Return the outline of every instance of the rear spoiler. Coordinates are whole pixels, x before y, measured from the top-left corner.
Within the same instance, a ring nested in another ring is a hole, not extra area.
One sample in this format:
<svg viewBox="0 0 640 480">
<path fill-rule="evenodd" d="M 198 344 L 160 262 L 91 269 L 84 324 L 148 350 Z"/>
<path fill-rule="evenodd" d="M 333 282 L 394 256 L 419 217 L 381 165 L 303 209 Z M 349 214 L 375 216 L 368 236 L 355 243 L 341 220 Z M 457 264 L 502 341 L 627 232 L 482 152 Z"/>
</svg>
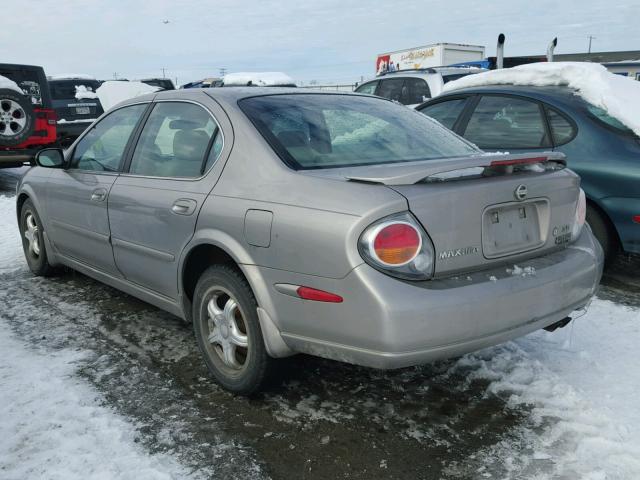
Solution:
<svg viewBox="0 0 640 480">
<path fill-rule="evenodd" d="M 420 183 L 435 183 L 456 180 L 462 180 L 474 177 L 482 177 L 511 174 L 523 171 L 541 172 L 566 168 L 566 158 L 564 154 L 557 152 L 543 152 L 534 154 L 485 154 L 474 156 L 415 162 L 403 164 L 389 164 L 367 167 L 356 167 L 349 169 L 345 169 L 344 175 L 348 180 L 366 183 L 377 183 L 387 185 L 404 185 Z"/>
</svg>

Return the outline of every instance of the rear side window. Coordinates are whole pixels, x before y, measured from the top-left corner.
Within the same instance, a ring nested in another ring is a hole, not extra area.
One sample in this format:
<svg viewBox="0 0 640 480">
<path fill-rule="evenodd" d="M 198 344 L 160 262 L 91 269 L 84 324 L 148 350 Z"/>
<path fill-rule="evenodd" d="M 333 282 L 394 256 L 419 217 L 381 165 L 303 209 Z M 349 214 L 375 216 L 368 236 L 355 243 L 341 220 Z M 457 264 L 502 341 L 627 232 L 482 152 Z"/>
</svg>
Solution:
<svg viewBox="0 0 640 480">
<path fill-rule="evenodd" d="M 131 135 L 147 105 L 140 104 L 121 108 L 112 112 L 95 125 L 79 142 L 74 151 L 70 167 L 81 170 L 118 172 L 125 149 Z"/>
<path fill-rule="evenodd" d="M 431 98 L 430 90 L 425 80 L 418 78 L 406 78 L 404 83 L 401 103 L 408 105 L 412 105 L 421 103 Z"/>
<path fill-rule="evenodd" d="M 503 96 L 483 96 L 472 114 L 465 130 L 464 137 L 481 148 L 534 148 L 549 147 L 550 145 L 540 107 L 537 103 L 513 97 Z"/>
<path fill-rule="evenodd" d="M 349 95 L 331 95 L 302 94 L 298 95 L 276 95 L 248 98 L 239 102 L 240 107 L 283 160 L 295 169 L 315 169 L 404 162 L 476 154 L 480 152 L 425 116 L 407 108 L 381 99 Z"/>
<path fill-rule="evenodd" d="M 16 83 L 30 99 L 34 106 L 45 106 L 50 102 L 47 102 L 47 84 L 43 85 L 44 74 L 35 68 L 26 66 L 22 68 L 18 66 L 14 69 L 6 69 L 0 68 L 0 75 L 5 77 Z"/>
<path fill-rule="evenodd" d="M 372 81 L 374 82 L 369 82 L 362 85 L 358 87 L 355 91 L 358 93 L 367 94 L 371 94 L 371 95 L 375 94 L 375 92 L 379 82 L 377 81 Z"/>
<path fill-rule="evenodd" d="M 401 102 L 403 91 L 404 79 L 400 78 L 396 78 L 392 79 L 388 79 L 380 81 L 380 86 L 378 92 L 378 96 L 389 99 L 394 101 Z"/>
<path fill-rule="evenodd" d="M 200 177 L 204 172 L 205 156 L 209 148 L 212 138 L 220 135 L 218 126 L 209 113 L 200 106 L 183 102 L 163 102 L 155 105 L 143 129 L 131 162 L 130 173 L 147 176 L 162 177 Z M 211 164 L 216 160 L 212 159 Z"/>
<path fill-rule="evenodd" d="M 433 118 L 449 129 L 453 129 L 454 124 L 462 112 L 466 104 L 467 98 L 460 98 L 447 101 L 444 101 L 427 106 L 419 111 Z"/>
<path fill-rule="evenodd" d="M 77 87 L 84 86 L 88 92 L 94 92 L 100 87 L 100 82 L 93 80 L 57 80 L 49 82 L 49 86 L 52 98 L 55 100 L 68 99 L 76 99 Z"/>
<path fill-rule="evenodd" d="M 552 134 L 554 145 L 559 146 L 567 143 L 574 138 L 576 131 L 573 125 L 560 113 L 550 108 L 546 107 L 547 116 Z"/>
</svg>

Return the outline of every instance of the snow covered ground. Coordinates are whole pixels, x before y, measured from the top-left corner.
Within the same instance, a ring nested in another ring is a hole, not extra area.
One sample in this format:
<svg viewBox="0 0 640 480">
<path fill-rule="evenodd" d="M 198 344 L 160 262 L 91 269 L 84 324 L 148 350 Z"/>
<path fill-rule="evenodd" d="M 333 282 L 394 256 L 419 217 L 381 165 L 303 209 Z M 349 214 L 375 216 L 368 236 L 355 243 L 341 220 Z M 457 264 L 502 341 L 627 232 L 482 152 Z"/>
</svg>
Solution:
<svg viewBox="0 0 640 480">
<path fill-rule="evenodd" d="M 405 466 L 387 450 L 392 442 L 399 445 L 397 452 L 447 451 L 442 475 L 448 478 L 640 479 L 640 309 L 595 298 L 588 313 L 564 329 L 551 333 L 544 331 L 449 362 L 394 372 L 382 372 L 301 358 L 304 370 L 295 381 L 255 402 L 236 399 L 209 383 L 201 366 L 188 370 L 189 362 L 199 363 L 190 331 L 152 309 L 140 311 L 140 304 L 118 295 L 113 302 L 122 322 L 102 318 L 111 293 L 106 287 L 84 286 L 83 280 L 33 280 L 25 269 L 14 209 L 15 198 L 0 196 L 0 306 L 0 371 L 0 478 L 8 480 L 30 478 L 187 478 L 193 466 L 185 467 L 179 441 L 204 454 L 199 463 L 222 465 L 248 457 L 247 472 L 259 479 L 266 476 L 254 461 L 250 450 L 217 434 L 225 430 L 276 446 L 273 458 L 282 460 L 281 470 L 303 461 L 310 478 L 335 478 L 364 455 L 377 459 L 364 467 L 369 477 L 379 478 Z M 150 368 L 158 362 L 155 355 L 189 376 L 168 383 Z M 488 438 L 486 426 L 492 423 L 500 432 L 499 439 L 470 449 L 469 433 Z M 150 450 L 142 432 L 158 425 L 157 446 Z M 331 450 L 324 467 L 339 465 L 335 471 L 310 471 Z M 118 347 L 123 358 L 115 363 L 104 358 Z M 145 424 L 122 413 L 122 409 L 141 414 Z M 351 431 L 358 440 L 344 441 L 339 435 Z M 162 398 L 159 408 L 144 396 Z M 193 391 L 192 400 L 185 400 L 183 391 Z M 412 459 L 419 467 L 430 459 Z M 207 426 L 216 434 L 197 433 Z M 131 325 L 141 331 L 125 330 Z"/>
<path fill-rule="evenodd" d="M 5 323 L 0 321 L 0 351 L 2 355 L 0 366 L 0 477 L 7 480 L 42 479 L 180 479 L 189 477 L 188 472 L 169 455 L 160 454 L 150 455 L 137 442 L 138 431 L 128 420 L 114 413 L 104 402 L 100 395 L 77 375 L 78 364 L 85 356 L 85 352 L 62 349 L 56 352 L 42 351 L 16 338 Z"/>
</svg>

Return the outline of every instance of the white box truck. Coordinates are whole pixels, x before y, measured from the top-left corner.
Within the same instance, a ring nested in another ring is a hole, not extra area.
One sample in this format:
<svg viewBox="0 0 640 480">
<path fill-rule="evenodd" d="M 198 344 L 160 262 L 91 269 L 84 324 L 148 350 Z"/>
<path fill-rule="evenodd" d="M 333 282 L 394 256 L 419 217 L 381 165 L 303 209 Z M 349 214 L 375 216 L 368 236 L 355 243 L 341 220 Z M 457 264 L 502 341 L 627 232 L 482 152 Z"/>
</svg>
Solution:
<svg viewBox="0 0 640 480">
<path fill-rule="evenodd" d="M 485 59 L 485 48 L 483 46 L 449 43 L 439 43 L 437 44 L 429 45 L 386 53 L 378 54 L 376 61 L 376 74 L 392 71 L 405 70 L 422 69 L 432 67 L 452 65 L 465 62 L 478 61 Z"/>
</svg>

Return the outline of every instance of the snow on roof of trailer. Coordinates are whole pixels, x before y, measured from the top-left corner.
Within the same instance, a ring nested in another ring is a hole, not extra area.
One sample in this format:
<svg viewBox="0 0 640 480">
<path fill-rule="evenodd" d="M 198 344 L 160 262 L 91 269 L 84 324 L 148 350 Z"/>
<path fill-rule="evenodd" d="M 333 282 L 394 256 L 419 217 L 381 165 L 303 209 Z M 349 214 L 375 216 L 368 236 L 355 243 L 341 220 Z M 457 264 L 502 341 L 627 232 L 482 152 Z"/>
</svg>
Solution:
<svg viewBox="0 0 640 480">
<path fill-rule="evenodd" d="M 557 62 L 551 63 L 541 62 L 517 66 L 512 68 L 496 70 L 467 76 L 446 84 L 443 89 L 443 93 L 470 87 L 498 85 L 551 86 L 566 86 L 572 89 L 587 102 L 602 109 L 632 130 L 635 134 L 640 135 L 640 118 L 637 114 L 640 110 L 640 82 L 627 77 L 613 74 L 600 64 L 584 62 Z"/>
<path fill-rule="evenodd" d="M 295 81 L 291 77 L 281 72 L 238 72 L 224 75 L 223 82 L 225 86 L 246 86 L 250 85 L 257 86 L 288 86 L 295 85 Z"/>
<path fill-rule="evenodd" d="M 4 88 L 16 91 L 22 94 L 24 93 L 22 89 L 13 81 L 6 77 L 0 75 L 0 88 Z"/>
</svg>

